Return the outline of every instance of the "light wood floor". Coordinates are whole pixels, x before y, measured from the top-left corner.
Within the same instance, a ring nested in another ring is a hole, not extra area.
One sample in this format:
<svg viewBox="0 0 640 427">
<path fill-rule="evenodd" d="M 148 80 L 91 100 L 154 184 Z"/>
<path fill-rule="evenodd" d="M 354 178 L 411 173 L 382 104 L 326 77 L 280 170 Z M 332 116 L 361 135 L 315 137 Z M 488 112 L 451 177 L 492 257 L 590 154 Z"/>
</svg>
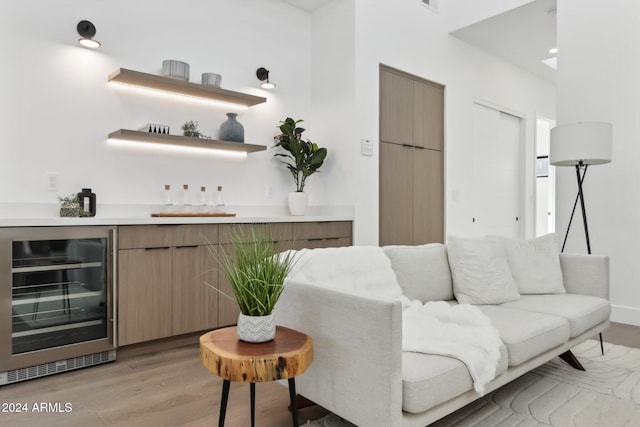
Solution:
<svg viewBox="0 0 640 427">
<path fill-rule="evenodd" d="M 200 365 L 197 345 L 191 345 L 176 349 L 134 357 L 99 366 L 0 387 L 0 404 L 26 403 L 29 413 L 13 413 L 1 412 L 6 407 L 0 407 L 0 427 L 92 427 L 109 426 L 138 427 L 191 426 L 216 426 L 217 422 L 222 382 Z M 256 426 L 261 427 L 282 427 L 292 425 L 288 408 L 289 401 L 287 388 L 276 383 L 261 383 L 256 385 Z M 249 388 L 248 384 L 232 383 L 229 399 L 226 425 L 230 427 L 250 426 L 249 401 Z M 612 323 L 611 328 L 603 333 L 604 341 L 640 348 L 640 327 Z M 62 408 L 67 402 L 73 406 L 70 413 L 32 413 L 33 405 L 42 403 L 59 403 Z M 300 410 L 300 424 L 322 417 L 327 411 L 316 406 Z"/>
</svg>

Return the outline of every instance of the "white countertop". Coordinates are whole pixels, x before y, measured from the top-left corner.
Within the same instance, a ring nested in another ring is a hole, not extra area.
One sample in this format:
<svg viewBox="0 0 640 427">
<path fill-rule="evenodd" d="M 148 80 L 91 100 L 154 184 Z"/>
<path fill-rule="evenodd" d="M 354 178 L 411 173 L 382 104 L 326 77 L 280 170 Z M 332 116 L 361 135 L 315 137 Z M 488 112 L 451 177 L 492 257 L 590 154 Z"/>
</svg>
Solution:
<svg viewBox="0 0 640 427">
<path fill-rule="evenodd" d="M 33 203 L 11 204 L 0 204 L 0 227 L 47 226 L 69 226 L 167 224 L 237 223 L 290 222 L 347 221 L 353 220 L 353 206 L 310 206 L 306 215 L 302 216 L 290 216 L 285 206 L 228 206 L 226 211 L 236 213 L 236 217 L 151 217 L 151 213 L 164 212 L 166 207 L 159 205 L 98 205 L 96 217 L 70 218 L 58 217 L 58 204 L 39 204 Z"/>
</svg>

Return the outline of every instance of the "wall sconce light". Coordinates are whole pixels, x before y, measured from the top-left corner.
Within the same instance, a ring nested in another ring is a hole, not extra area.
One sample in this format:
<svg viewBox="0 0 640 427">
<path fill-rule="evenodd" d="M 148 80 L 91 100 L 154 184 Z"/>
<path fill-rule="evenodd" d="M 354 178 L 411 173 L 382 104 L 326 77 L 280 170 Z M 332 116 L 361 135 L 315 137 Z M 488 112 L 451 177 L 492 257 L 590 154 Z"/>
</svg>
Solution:
<svg viewBox="0 0 640 427">
<path fill-rule="evenodd" d="M 78 23 L 77 28 L 78 34 L 82 37 L 78 40 L 81 45 L 85 47 L 94 49 L 100 47 L 101 43 L 93 39 L 96 33 L 96 29 L 93 23 L 89 21 L 83 20 Z"/>
<path fill-rule="evenodd" d="M 271 89 L 275 88 L 275 84 L 269 81 L 269 70 L 268 70 L 263 67 L 259 67 L 256 72 L 257 77 L 261 82 L 262 80 L 261 86 L 262 88 L 267 89 Z"/>
</svg>

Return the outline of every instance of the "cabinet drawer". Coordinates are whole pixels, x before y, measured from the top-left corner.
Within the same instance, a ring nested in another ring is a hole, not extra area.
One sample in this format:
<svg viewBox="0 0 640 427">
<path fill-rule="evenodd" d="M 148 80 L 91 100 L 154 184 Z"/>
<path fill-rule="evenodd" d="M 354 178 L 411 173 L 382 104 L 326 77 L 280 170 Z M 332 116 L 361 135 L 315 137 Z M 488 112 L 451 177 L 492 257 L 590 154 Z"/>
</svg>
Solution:
<svg viewBox="0 0 640 427">
<path fill-rule="evenodd" d="M 276 241 L 289 241 L 293 239 L 293 227 L 291 223 L 271 223 L 267 224 L 259 224 L 266 227 L 269 231 L 273 240 Z M 231 234 L 233 229 L 246 230 L 254 224 L 219 224 L 219 242 L 222 244 L 232 243 Z"/>
<path fill-rule="evenodd" d="M 327 238 L 352 237 L 352 221 L 331 221 L 329 222 L 294 223 L 293 230 L 295 240 Z"/>
<path fill-rule="evenodd" d="M 120 226 L 118 230 L 118 249 L 125 249 L 161 247 L 201 245 L 204 244 L 203 235 L 212 243 L 217 243 L 218 239 L 218 224 L 199 224 L 177 225 L 170 225 L 148 225 Z"/>
</svg>

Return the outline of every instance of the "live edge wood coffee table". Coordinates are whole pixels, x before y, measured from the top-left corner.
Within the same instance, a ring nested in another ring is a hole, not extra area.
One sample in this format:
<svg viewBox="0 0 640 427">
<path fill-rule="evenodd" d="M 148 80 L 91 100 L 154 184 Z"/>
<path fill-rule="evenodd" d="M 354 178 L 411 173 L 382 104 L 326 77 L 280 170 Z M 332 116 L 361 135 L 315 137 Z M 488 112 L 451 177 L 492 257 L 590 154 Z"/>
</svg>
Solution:
<svg viewBox="0 0 640 427">
<path fill-rule="evenodd" d="M 310 337 L 302 333 L 285 327 L 277 326 L 275 338 L 269 342 L 254 344 L 240 341 L 237 336 L 236 327 L 231 327 L 215 330 L 200 336 L 200 354 L 202 364 L 211 372 L 223 379 L 223 389 L 221 401 L 219 420 L 219 427 L 223 427 L 224 423 L 230 385 L 231 381 L 250 383 L 251 415 L 251 427 L 255 426 L 255 383 L 272 381 L 282 379 L 288 379 L 292 418 L 294 427 L 299 426 L 295 386 L 295 377 L 305 372 L 313 358 L 313 341 Z"/>
</svg>

